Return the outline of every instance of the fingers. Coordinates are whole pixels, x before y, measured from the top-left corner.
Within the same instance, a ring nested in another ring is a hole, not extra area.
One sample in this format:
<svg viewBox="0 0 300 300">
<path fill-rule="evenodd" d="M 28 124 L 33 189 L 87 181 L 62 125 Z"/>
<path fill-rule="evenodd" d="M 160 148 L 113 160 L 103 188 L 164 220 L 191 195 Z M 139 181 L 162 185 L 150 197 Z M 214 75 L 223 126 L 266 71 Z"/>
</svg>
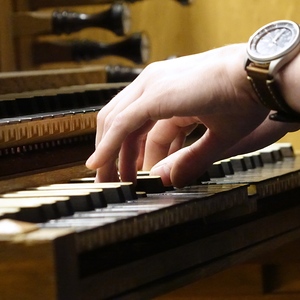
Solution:
<svg viewBox="0 0 300 300">
<path fill-rule="evenodd" d="M 183 147 L 186 137 L 197 125 L 196 122 L 196 118 L 182 118 L 174 117 L 167 120 L 159 120 L 148 134 L 145 147 L 143 170 L 149 170 L 158 162 L 167 156 Z"/>
<path fill-rule="evenodd" d="M 130 105 L 131 99 L 138 99 L 142 93 L 144 87 L 135 84 L 135 80 L 134 82 L 127 86 L 120 92 L 105 106 L 99 111 L 97 118 L 97 124 L 96 143 L 96 147 L 102 138 L 105 133 L 105 127 L 107 127 L 107 120 L 112 119 L 114 115 L 116 115 Z"/>
<path fill-rule="evenodd" d="M 144 157 L 145 151 L 145 147 L 147 135 L 145 135 L 141 138 L 140 145 L 140 149 L 139 154 L 136 161 L 136 166 L 137 170 L 142 170 L 143 168 Z"/>
<path fill-rule="evenodd" d="M 120 177 L 122 181 L 131 182 L 135 183 L 137 174 L 138 167 L 138 163 L 139 163 L 138 159 L 143 153 L 140 154 L 140 152 L 143 152 L 143 148 L 145 139 L 145 135 L 142 135 L 135 137 L 135 133 L 131 135 L 129 135 L 123 143 L 119 156 L 119 169 Z"/>
<path fill-rule="evenodd" d="M 111 161 L 107 163 L 104 167 L 98 169 L 96 175 L 95 182 L 115 182 L 119 181 L 119 177 L 117 171 L 115 160 L 111 160 Z"/>
<path fill-rule="evenodd" d="M 86 164 L 88 168 L 94 169 L 102 167 L 106 161 L 111 159 L 113 153 L 117 153 L 121 148 L 123 142 L 129 134 L 135 132 L 137 136 L 149 131 L 158 119 L 168 119 L 174 115 L 174 107 L 169 103 L 172 103 L 167 94 L 159 95 L 151 91 L 143 93 L 138 99 L 135 99 L 134 95 L 126 96 L 125 100 L 121 99 L 116 105 L 111 105 L 109 104 L 99 112 L 97 126 L 98 127 L 96 143 L 96 149 L 93 155 L 88 160 Z M 120 94 L 116 97 L 120 98 Z"/>
<path fill-rule="evenodd" d="M 117 175 L 115 162 L 119 155 L 119 167 L 122 180 L 133 179 L 137 168 L 144 157 L 144 168 L 148 169 L 161 160 L 152 170 L 162 176 L 165 183 L 180 186 L 184 185 L 205 171 L 207 167 L 223 154 L 227 149 L 253 130 L 265 117 L 265 112 L 261 112 L 260 106 L 249 96 L 248 89 L 244 89 L 244 81 L 248 83 L 243 72 L 234 72 L 235 68 L 240 70 L 240 58 L 244 56 L 244 47 L 235 46 L 237 52 L 236 63 L 232 63 L 232 48 L 225 48 L 221 51 L 217 50 L 205 54 L 156 65 L 146 69 L 139 77 L 115 97 L 98 113 L 96 147 L 94 154 L 88 159 L 86 166 L 92 169 L 98 169 L 97 180 L 105 181 L 114 179 Z M 197 142 L 177 152 L 182 145 L 186 135 L 192 128 L 200 119 L 208 130 Z M 230 64 L 224 63 L 224 55 L 230 56 Z M 147 139 L 144 154 L 143 149 L 146 135 Z M 242 79 L 243 84 L 234 84 Z"/>
<path fill-rule="evenodd" d="M 115 181 L 119 179 L 115 165 L 116 160 L 120 151 L 120 162 L 119 166 L 123 175 L 122 180 L 130 181 L 134 181 L 136 177 L 136 165 L 135 161 L 137 156 L 139 156 L 138 145 L 140 144 L 138 135 L 143 133 L 143 130 L 148 131 L 152 128 L 151 122 L 147 123 L 148 117 L 142 114 L 140 116 L 141 123 L 135 124 L 129 121 L 136 120 L 134 110 L 133 113 L 134 116 L 126 115 L 124 112 L 130 105 L 133 99 L 138 99 L 142 93 L 142 87 L 136 86 L 132 83 L 111 100 L 98 114 L 97 118 L 96 149 L 86 162 L 86 166 L 91 169 L 97 169 L 96 181 L 102 182 L 109 181 Z M 137 131 L 137 140 L 127 138 L 132 131 L 140 127 L 143 129 Z M 131 125 L 132 124 L 137 126 L 131 128 L 123 124 Z M 148 124 L 143 124 L 144 121 Z"/>
<path fill-rule="evenodd" d="M 208 130 L 200 139 L 191 145 L 176 152 L 167 157 L 154 166 L 151 170 L 151 175 L 160 175 L 165 185 L 173 185 L 177 187 L 182 187 L 190 183 L 203 174 L 207 169 L 221 154 L 223 149 L 227 149 L 229 143 L 224 139 L 220 139 L 218 138 Z"/>
<path fill-rule="evenodd" d="M 188 63 L 194 65 L 194 58 L 178 59 L 174 65 L 166 62 L 162 65 L 169 66 L 169 69 L 163 68 L 161 64 L 157 65 L 153 65 L 144 72 L 138 78 L 115 97 L 98 114 L 96 141 L 96 148 L 94 154 L 88 159 L 86 164 L 88 168 L 95 169 L 103 167 L 106 163 L 112 159 L 113 155 L 117 158 L 123 142 L 127 137 L 130 134 L 141 128 L 143 132 L 149 131 L 156 121 L 160 119 L 167 119 L 176 116 L 189 116 L 194 115 L 199 107 L 199 99 L 198 95 L 191 92 L 193 86 L 199 83 L 196 68 L 186 68 Z M 188 76 L 183 75 L 183 70 L 188 73 L 191 71 L 191 77 L 195 80 L 187 80 Z M 203 91 L 203 98 L 206 98 L 206 88 Z M 163 71 L 168 76 L 160 76 Z M 178 143 L 182 137 L 177 137 Z M 182 72 L 174 72 L 181 69 Z M 176 82 L 181 82 L 180 86 Z M 159 153 L 159 157 L 163 156 Z"/>
</svg>

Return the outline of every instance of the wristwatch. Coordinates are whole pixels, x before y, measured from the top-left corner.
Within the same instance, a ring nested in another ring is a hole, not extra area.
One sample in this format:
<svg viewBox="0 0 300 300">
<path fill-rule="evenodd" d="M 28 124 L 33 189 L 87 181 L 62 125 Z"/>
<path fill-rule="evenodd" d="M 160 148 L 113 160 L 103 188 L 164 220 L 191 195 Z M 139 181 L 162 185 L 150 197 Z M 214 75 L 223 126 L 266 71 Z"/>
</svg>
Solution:
<svg viewBox="0 0 300 300">
<path fill-rule="evenodd" d="M 268 24 L 256 31 L 250 38 L 247 45 L 247 56 L 245 64 L 245 69 L 247 73 L 247 77 L 250 81 L 258 97 L 262 104 L 271 110 L 275 110 L 277 112 L 270 115 L 270 119 L 285 122 L 300 122 L 300 114 L 292 109 L 286 102 L 275 79 L 275 75 L 280 69 L 294 58 L 300 52 L 300 34 L 299 25 L 293 21 L 285 20 L 280 20 Z"/>
</svg>

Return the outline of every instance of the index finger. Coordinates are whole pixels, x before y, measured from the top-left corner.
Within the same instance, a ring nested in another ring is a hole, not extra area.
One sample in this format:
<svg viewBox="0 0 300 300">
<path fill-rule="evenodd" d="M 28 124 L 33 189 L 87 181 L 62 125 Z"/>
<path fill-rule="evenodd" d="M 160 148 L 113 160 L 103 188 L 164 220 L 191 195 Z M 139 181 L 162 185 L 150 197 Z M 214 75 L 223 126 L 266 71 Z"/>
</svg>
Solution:
<svg viewBox="0 0 300 300">
<path fill-rule="evenodd" d="M 138 99 L 142 93 L 142 88 L 138 85 L 137 87 L 135 81 L 133 82 L 127 86 L 116 95 L 98 112 L 97 118 L 96 145 L 99 143 L 105 130 L 104 127 L 107 116 L 111 114 L 111 115 L 115 115 L 122 111 L 125 108 L 130 105 L 130 103 L 136 99 Z"/>
<path fill-rule="evenodd" d="M 153 125 L 146 110 L 136 109 L 137 104 L 135 102 L 127 108 L 117 114 L 111 122 L 108 129 L 103 133 L 101 138 L 92 156 L 87 160 L 86 164 L 88 168 L 95 169 L 103 167 L 107 162 L 112 160 L 112 157 L 116 159 L 121 148 L 122 144 L 128 135 L 137 130 L 137 135 L 141 134 L 150 130 Z M 105 124 L 103 124 L 102 131 L 105 126 Z M 138 131 L 141 127 L 140 134 Z"/>
</svg>

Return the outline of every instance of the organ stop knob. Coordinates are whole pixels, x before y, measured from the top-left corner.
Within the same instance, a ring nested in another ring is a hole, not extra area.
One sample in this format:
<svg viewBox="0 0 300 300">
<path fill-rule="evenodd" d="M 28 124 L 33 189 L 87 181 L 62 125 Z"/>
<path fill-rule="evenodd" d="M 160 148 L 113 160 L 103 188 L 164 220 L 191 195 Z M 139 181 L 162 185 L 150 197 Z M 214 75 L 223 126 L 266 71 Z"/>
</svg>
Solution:
<svg viewBox="0 0 300 300">
<path fill-rule="evenodd" d="M 88 40 L 75 40 L 52 42 L 42 42 L 34 44 L 33 53 L 34 63 L 38 64 L 41 63 L 59 62 L 66 61 L 85 61 L 102 58 L 102 57 L 111 55 L 125 58 L 138 64 L 142 64 L 147 62 L 149 58 L 149 41 L 147 35 L 143 33 L 135 33 L 123 40 L 115 43 L 110 44 Z"/>
<path fill-rule="evenodd" d="M 110 30 L 116 34 L 120 36 L 125 35 L 129 32 L 131 23 L 131 19 L 130 12 L 128 6 L 122 3 L 116 3 L 107 10 L 99 13 L 91 14 L 87 14 L 74 12 L 64 11 L 54 11 L 52 15 L 52 21 L 53 33 L 57 34 L 70 33 L 79 31 L 85 28 L 92 27 L 97 27 L 104 28 Z"/>
</svg>

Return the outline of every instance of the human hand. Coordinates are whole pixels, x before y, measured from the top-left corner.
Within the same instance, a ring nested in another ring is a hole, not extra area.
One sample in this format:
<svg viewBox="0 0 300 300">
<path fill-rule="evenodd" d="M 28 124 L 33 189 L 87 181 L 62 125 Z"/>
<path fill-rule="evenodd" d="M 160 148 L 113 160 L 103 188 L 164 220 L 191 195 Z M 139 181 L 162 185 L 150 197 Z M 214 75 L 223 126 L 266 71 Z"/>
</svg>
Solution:
<svg viewBox="0 0 300 300">
<path fill-rule="evenodd" d="M 268 121 L 264 121 L 270 112 L 260 104 L 246 78 L 246 74 L 243 69 L 245 53 L 245 44 L 227 46 L 203 53 L 151 64 L 130 84 L 115 97 L 99 112 L 97 120 L 96 149 L 94 153 L 88 160 L 86 166 L 92 169 L 97 169 L 97 181 L 114 181 L 118 180 L 116 165 L 116 159 L 119 158 L 118 167 L 122 181 L 135 181 L 137 169 L 141 167 L 148 170 L 152 168 L 151 173 L 161 176 L 165 185 L 184 186 L 203 173 L 213 162 L 230 154 L 236 154 L 251 146 L 249 141 L 255 141 L 256 148 L 265 143 L 266 131 L 270 136 L 269 141 L 278 136 L 278 131 L 272 131 Z M 190 133 L 197 124 L 203 124 L 207 129 L 203 136 L 189 146 L 182 148 L 186 135 Z M 285 125 L 275 125 L 281 128 L 280 134 L 284 134 L 290 129 Z M 255 135 L 260 138 L 255 140 Z"/>
</svg>

